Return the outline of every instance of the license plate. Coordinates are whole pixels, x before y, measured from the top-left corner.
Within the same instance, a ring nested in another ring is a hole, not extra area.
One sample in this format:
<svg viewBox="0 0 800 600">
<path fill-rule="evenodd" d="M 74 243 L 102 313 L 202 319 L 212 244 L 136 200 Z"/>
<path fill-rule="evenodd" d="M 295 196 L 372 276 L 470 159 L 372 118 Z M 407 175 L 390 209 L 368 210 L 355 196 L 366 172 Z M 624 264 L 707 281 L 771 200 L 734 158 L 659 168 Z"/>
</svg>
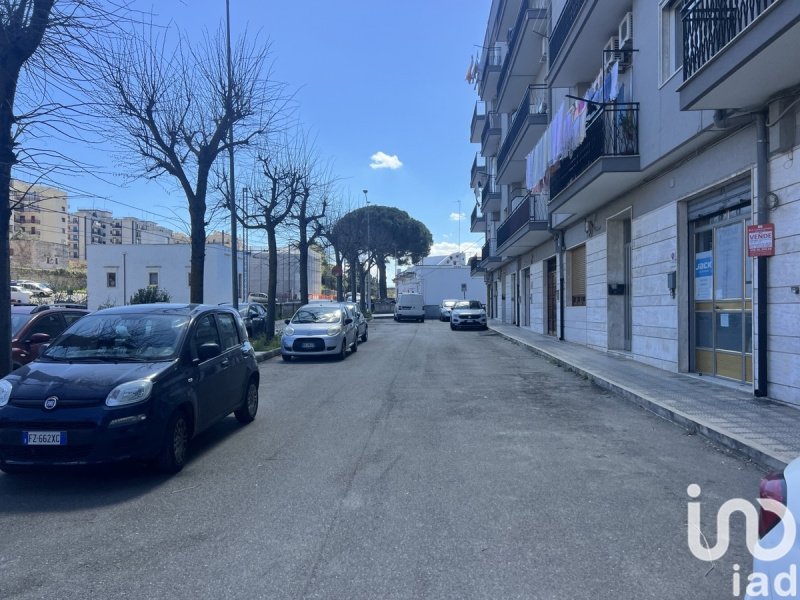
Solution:
<svg viewBox="0 0 800 600">
<path fill-rule="evenodd" d="M 307 349 L 313 349 L 315 348 L 315 344 L 311 342 L 301 343 L 301 347 Z"/>
<path fill-rule="evenodd" d="M 23 445 L 67 445 L 67 436 L 66 432 L 31 431 L 32 432 L 23 432 Z"/>
</svg>

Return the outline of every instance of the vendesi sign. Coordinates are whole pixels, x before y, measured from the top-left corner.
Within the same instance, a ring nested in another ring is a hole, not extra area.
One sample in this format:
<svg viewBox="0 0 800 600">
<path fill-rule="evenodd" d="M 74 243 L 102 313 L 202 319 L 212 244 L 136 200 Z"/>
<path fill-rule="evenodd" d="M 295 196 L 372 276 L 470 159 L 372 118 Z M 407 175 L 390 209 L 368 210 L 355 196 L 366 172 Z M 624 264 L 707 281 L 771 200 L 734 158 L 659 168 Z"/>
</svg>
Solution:
<svg viewBox="0 0 800 600">
<path fill-rule="evenodd" d="M 774 256 L 775 252 L 775 246 L 774 223 L 766 223 L 768 224 L 752 225 L 748 226 L 747 230 L 748 240 L 748 257 Z"/>
</svg>

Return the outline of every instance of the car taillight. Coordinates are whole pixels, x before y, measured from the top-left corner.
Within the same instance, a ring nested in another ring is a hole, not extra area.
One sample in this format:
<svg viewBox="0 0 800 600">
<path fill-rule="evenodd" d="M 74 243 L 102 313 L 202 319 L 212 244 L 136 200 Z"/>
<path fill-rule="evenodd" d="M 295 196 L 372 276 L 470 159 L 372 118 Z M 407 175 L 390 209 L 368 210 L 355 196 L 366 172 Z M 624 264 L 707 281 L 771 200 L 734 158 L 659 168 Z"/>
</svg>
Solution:
<svg viewBox="0 0 800 600">
<path fill-rule="evenodd" d="M 759 488 L 759 498 L 768 498 L 779 502 L 785 506 L 787 505 L 787 491 L 786 482 L 783 473 L 770 473 L 761 480 Z M 766 510 L 762 507 L 760 510 L 759 527 L 759 537 L 762 538 L 780 522 L 780 517 L 773 512 Z"/>
</svg>

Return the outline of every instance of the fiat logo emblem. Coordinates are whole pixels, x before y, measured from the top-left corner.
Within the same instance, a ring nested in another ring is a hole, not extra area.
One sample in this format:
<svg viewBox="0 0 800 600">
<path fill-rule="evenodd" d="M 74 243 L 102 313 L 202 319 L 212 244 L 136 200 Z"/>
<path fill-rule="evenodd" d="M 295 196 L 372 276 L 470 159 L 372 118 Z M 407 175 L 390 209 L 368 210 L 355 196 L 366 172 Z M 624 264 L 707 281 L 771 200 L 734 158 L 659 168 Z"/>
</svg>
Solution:
<svg viewBox="0 0 800 600">
<path fill-rule="evenodd" d="M 53 396 L 48 398 L 44 401 L 44 408 L 48 410 L 51 410 L 55 408 L 58 400 L 57 396 Z"/>
</svg>

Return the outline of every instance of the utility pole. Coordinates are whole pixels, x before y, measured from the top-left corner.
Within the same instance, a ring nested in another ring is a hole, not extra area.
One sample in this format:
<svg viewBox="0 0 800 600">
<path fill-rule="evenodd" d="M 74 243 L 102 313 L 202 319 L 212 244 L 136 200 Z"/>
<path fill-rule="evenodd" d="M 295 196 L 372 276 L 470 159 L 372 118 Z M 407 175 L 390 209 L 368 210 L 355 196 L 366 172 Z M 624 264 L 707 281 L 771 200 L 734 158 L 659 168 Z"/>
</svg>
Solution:
<svg viewBox="0 0 800 600">
<path fill-rule="evenodd" d="M 238 299 L 239 295 L 238 284 L 237 228 L 236 217 L 234 164 L 233 130 L 232 109 L 232 73 L 230 27 L 230 0 L 226 0 L 226 33 L 227 55 L 227 80 L 226 109 L 230 123 L 228 130 L 229 156 L 230 179 L 229 186 L 229 206 L 231 214 L 232 280 L 232 301 L 234 308 L 238 310 Z"/>
<path fill-rule="evenodd" d="M 366 310 L 371 311 L 371 291 L 370 270 L 369 266 L 371 245 L 370 226 L 370 220 L 369 201 L 367 196 L 368 190 L 364 188 L 363 192 L 365 196 L 365 204 L 367 219 L 367 257 L 366 262 L 367 266 L 366 281 L 366 298 L 365 302 Z"/>
</svg>

